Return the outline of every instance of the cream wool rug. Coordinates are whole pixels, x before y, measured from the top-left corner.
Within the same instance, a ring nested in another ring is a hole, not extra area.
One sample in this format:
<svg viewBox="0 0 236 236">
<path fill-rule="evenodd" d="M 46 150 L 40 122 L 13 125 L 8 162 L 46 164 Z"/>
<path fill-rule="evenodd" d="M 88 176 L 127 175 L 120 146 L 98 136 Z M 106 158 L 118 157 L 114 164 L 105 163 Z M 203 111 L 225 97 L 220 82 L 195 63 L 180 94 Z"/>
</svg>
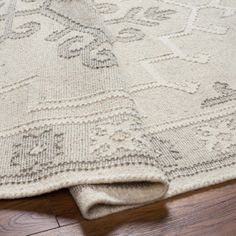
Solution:
<svg viewBox="0 0 236 236">
<path fill-rule="evenodd" d="M 84 217 L 91 219 L 103 216 L 117 211 L 142 205 L 188 191 L 236 178 L 236 0 L 57 0 L 0 0 L 0 199 L 34 196 L 68 186 Z"/>
</svg>

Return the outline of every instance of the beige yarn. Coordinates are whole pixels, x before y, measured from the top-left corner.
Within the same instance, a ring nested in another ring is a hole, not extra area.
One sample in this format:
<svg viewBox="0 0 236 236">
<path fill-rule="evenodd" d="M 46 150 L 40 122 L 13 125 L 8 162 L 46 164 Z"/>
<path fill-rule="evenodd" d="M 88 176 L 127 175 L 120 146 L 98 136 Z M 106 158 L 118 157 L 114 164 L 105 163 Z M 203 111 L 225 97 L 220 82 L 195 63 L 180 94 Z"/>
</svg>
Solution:
<svg viewBox="0 0 236 236">
<path fill-rule="evenodd" d="M 181 193 L 236 178 L 236 45 L 236 2 L 231 0 L 57 0 L 0 0 L 0 199 L 15 198 L 37 195 L 68 186 L 84 217 L 91 219 L 129 208 L 136 207 Z"/>
</svg>

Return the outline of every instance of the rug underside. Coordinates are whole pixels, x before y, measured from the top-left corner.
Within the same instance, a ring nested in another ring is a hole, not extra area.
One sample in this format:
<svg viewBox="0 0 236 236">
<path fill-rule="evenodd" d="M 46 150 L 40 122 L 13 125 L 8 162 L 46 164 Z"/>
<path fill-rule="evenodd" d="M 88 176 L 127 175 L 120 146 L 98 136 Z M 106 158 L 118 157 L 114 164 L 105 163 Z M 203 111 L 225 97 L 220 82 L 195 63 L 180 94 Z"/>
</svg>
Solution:
<svg viewBox="0 0 236 236">
<path fill-rule="evenodd" d="M 130 208 L 136 207 L 185 192 L 236 178 L 236 0 L 54 0 L 0 0 L 0 198 L 5 199 L 32 196 L 68 187 L 85 218 L 92 219 Z"/>
</svg>

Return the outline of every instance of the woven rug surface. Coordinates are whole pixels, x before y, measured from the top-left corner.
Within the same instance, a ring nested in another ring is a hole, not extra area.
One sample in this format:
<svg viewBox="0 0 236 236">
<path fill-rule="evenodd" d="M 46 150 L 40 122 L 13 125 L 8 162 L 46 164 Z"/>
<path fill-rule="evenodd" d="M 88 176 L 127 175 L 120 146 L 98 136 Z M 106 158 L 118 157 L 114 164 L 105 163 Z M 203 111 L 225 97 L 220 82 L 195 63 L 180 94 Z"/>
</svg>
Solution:
<svg viewBox="0 0 236 236">
<path fill-rule="evenodd" d="M 92 219 L 125 209 L 136 207 L 185 192 L 236 178 L 236 0 L 230 0 L 0 0 L 0 199 L 11 199 L 37 195 L 63 188 L 69 188 L 84 217 Z"/>
</svg>

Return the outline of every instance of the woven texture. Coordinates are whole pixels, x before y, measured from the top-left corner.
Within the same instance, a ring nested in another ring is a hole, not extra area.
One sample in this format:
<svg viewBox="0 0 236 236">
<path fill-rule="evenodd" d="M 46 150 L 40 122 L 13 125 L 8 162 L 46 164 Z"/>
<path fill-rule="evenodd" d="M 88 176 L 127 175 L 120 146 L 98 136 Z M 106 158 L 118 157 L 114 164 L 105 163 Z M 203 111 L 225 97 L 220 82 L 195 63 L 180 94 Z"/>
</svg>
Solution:
<svg viewBox="0 0 236 236">
<path fill-rule="evenodd" d="M 0 199 L 15 198 L 37 195 L 68 186 L 84 217 L 91 219 L 129 208 L 136 207 L 181 193 L 228 180 L 236 177 L 236 0 L 54 0 L 0 0 Z"/>
</svg>

